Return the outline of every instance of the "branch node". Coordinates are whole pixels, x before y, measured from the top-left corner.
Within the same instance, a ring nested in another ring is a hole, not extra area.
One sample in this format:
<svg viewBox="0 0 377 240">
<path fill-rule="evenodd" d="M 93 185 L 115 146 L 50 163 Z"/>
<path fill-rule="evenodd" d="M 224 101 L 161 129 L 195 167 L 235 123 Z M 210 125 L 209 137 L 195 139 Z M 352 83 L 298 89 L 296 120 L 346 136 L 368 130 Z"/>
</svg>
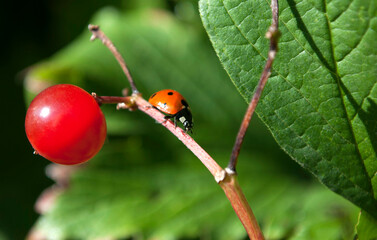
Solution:
<svg viewBox="0 0 377 240">
<path fill-rule="evenodd" d="M 116 108 L 117 110 L 124 109 L 128 109 L 130 111 L 134 111 L 138 109 L 138 107 L 135 101 L 135 97 L 133 96 L 132 96 L 127 99 L 130 101 L 117 103 Z"/>
<path fill-rule="evenodd" d="M 88 27 L 89 30 L 92 31 L 98 31 L 99 30 L 99 26 L 97 25 L 89 24 Z"/>
<path fill-rule="evenodd" d="M 225 171 L 226 173 L 231 176 L 232 175 L 237 175 L 237 172 L 233 169 L 231 169 L 227 167 L 226 166 Z"/>
<path fill-rule="evenodd" d="M 227 176 L 227 172 L 223 169 L 220 170 L 216 172 L 214 177 L 216 182 L 219 183 L 223 181 L 226 177 Z"/>
<path fill-rule="evenodd" d="M 118 110 L 123 109 L 127 109 L 127 105 L 123 102 L 122 103 L 118 103 L 116 106 L 117 111 Z"/>
<path fill-rule="evenodd" d="M 281 34 L 279 30 L 276 27 L 276 26 L 271 25 L 268 31 L 266 32 L 265 37 L 268 39 L 272 39 L 276 41 L 278 40 Z"/>
<path fill-rule="evenodd" d="M 90 41 L 94 41 L 97 37 L 95 33 L 94 35 L 94 32 L 97 32 L 99 30 L 99 26 L 97 25 L 95 25 L 89 24 L 88 27 L 89 30 L 93 33 L 91 37 L 90 40 Z"/>
<path fill-rule="evenodd" d="M 92 92 L 91 95 L 96 101 L 99 106 L 103 105 L 102 104 L 102 101 L 100 97 L 99 98 L 95 92 Z"/>
</svg>

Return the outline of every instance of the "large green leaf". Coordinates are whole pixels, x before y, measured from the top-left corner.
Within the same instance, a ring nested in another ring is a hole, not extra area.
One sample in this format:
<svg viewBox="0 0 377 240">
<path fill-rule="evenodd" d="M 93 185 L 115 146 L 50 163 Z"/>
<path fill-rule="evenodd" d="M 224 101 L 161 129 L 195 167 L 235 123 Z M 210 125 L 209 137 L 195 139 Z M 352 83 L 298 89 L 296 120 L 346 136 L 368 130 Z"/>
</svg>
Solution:
<svg viewBox="0 0 377 240">
<path fill-rule="evenodd" d="M 377 170 L 377 137 L 376 133 L 377 117 L 377 2 L 366 0 L 342 1 L 312 1 L 285 0 L 279 1 L 280 13 L 279 27 L 282 34 L 279 44 L 279 54 L 273 66 L 273 71 L 256 112 L 269 128 L 281 147 L 302 166 L 310 171 L 322 182 L 332 190 L 340 194 L 377 218 L 377 202 L 373 192 L 371 181 Z M 269 2 L 264 0 L 200 0 L 200 7 L 202 20 L 220 60 L 237 88 L 245 100 L 249 101 L 257 84 L 267 57 L 269 42 L 264 36 L 271 22 L 271 13 Z"/>
</svg>

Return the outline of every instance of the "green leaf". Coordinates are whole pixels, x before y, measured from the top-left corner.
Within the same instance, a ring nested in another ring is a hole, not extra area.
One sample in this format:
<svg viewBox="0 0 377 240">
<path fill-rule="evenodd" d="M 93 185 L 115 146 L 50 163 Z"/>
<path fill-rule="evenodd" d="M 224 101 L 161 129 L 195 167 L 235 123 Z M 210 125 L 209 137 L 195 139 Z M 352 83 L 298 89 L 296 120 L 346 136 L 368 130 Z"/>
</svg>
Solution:
<svg viewBox="0 0 377 240">
<path fill-rule="evenodd" d="M 311 172 L 324 184 L 377 218 L 377 203 L 374 193 L 377 185 L 372 186 L 371 181 L 377 171 L 377 137 L 376 133 L 377 121 L 377 31 L 377 1 L 358 0 L 352 1 L 301 1 L 287 0 L 279 2 L 280 11 L 279 27 L 282 34 L 279 43 L 279 52 L 273 67 L 273 71 L 256 112 L 268 127 L 280 146 L 296 161 Z M 223 65 L 237 88 L 247 102 L 251 98 L 260 76 L 268 54 L 269 42 L 264 36 L 271 22 L 271 12 L 268 1 L 260 0 L 252 1 L 230 0 L 200 0 L 201 17 L 213 45 Z"/>
<path fill-rule="evenodd" d="M 359 240 L 376 240 L 377 238 L 377 221 L 372 217 L 368 214 L 366 212 L 362 211 L 359 216 L 359 221 L 356 228 Z"/>
</svg>

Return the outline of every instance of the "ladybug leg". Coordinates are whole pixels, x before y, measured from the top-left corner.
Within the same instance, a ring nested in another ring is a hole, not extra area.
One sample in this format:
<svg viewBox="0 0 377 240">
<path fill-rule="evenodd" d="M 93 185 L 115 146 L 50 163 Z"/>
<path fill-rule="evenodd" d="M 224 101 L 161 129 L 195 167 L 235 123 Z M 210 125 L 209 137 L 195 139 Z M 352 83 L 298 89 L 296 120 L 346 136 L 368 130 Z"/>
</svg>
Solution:
<svg viewBox="0 0 377 240">
<path fill-rule="evenodd" d="M 167 115 L 163 118 L 165 119 L 164 123 L 165 122 L 170 119 L 173 119 L 174 125 L 176 129 L 177 125 L 176 115 Z"/>
<path fill-rule="evenodd" d="M 171 115 L 171 118 L 173 118 L 173 120 L 175 128 L 177 127 L 177 120 L 178 118 L 176 113 L 175 115 Z"/>
<path fill-rule="evenodd" d="M 163 123 L 164 123 L 170 119 L 174 117 L 171 115 L 165 115 L 164 118 L 165 119 Z"/>
<path fill-rule="evenodd" d="M 164 123 L 169 120 L 168 116 L 165 116 L 164 118 L 165 120 L 161 123 Z"/>
<path fill-rule="evenodd" d="M 173 118 L 174 120 L 175 129 L 177 126 L 177 122 L 176 117 Z"/>
</svg>

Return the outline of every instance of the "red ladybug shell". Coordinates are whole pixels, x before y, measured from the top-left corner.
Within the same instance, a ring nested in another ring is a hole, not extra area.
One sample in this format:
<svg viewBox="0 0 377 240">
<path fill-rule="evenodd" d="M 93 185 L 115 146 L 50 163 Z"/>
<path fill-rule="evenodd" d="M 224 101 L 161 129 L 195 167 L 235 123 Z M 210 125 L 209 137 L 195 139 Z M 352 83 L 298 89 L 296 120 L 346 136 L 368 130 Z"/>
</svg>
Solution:
<svg viewBox="0 0 377 240">
<path fill-rule="evenodd" d="M 186 101 L 182 95 L 178 92 L 174 90 L 169 89 L 165 89 L 152 94 L 148 101 L 155 107 L 162 112 L 167 114 L 174 115 L 181 111 L 182 109 L 187 108 L 188 108 L 188 105 Z"/>
<path fill-rule="evenodd" d="M 156 108 L 162 112 L 166 114 L 165 119 L 173 119 L 175 125 L 176 127 L 178 121 L 182 123 L 186 132 L 192 132 L 193 125 L 193 121 L 191 112 L 187 102 L 179 92 L 169 89 L 165 89 L 167 90 L 162 90 L 153 94 L 149 99 L 149 103 L 150 103 Z"/>
</svg>

